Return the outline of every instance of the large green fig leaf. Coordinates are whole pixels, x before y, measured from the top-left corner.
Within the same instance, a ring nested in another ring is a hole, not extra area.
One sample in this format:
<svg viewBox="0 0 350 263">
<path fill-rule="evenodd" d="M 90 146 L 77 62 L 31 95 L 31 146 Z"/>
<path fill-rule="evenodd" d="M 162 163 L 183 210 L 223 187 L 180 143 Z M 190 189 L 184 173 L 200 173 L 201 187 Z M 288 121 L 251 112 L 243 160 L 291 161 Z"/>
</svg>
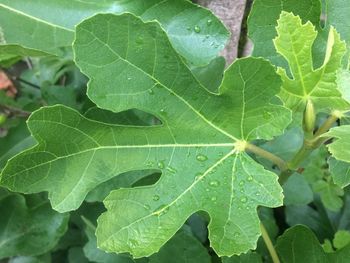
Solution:
<svg viewBox="0 0 350 263">
<path fill-rule="evenodd" d="M 20 255 L 25 256 L 40 255 L 46 253 L 56 245 L 61 237 L 67 229 L 69 214 L 61 214 L 52 210 L 48 201 L 41 202 L 37 202 L 28 206 L 24 197 L 18 194 L 8 194 L 7 196 L 0 198 L 0 209 L 1 213 L 0 222 L 0 259 L 3 258 Z"/>
<path fill-rule="evenodd" d="M 314 69 L 312 55 L 312 47 L 317 35 L 313 25 L 309 22 L 302 24 L 300 17 L 296 16 L 291 13 L 282 12 L 279 20 L 277 29 L 278 35 L 274 40 L 274 42 L 277 52 L 281 54 L 288 62 L 292 77 L 288 76 L 286 70 L 281 68 L 278 71 L 282 78 L 283 82 L 282 90 L 280 95 L 286 106 L 295 111 L 304 111 L 307 101 L 312 101 L 318 111 L 344 110 L 350 108 L 349 104 L 344 100 L 341 93 L 337 87 L 337 71 L 341 66 L 341 62 L 344 55 L 346 47 L 344 42 L 340 40 L 340 36 L 333 27 L 329 33 L 327 47 L 323 65 L 320 68 Z"/>
<path fill-rule="evenodd" d="M 121 173 L 134 170 L 159 169 L 163 174 L 155 185 L 113 191 L 104 201 L 108 211 L 98 220 L 97 235 L 99 247 L 107 251 L 120 253 L 129 252 L 135 257 L 148 256 L 158 251 L 184 223 L 189 216 L 198 211 L 205 211 L 210 215 L 209 238 L 212 246 L 219 255 L 239 254 L 255 247 L 260 233 L 259 221 L 256 211 L 257 206 L 275 207 L 282 204 L 282 193 L 275 174 L 266 170 L 244 151 L 247 142 L 257 139 L 269 139 L 282 133 L 291 120 L 291 112 L 282 106 L 270 103 L 279 91 L 281 82 L 272 65 L 263 59 L 251 58 L 237 60 L 226 72 L 219 93 L 213 93 L 203 88 L 173 48 L 166 34 L 157 22 L 145 22 L 130 14 L 119 15 L 99 14 L 78 25 L 74 47 L 76 63 L 89 78 L 88 96 L 101 108 L 117 112 L 134 108 L 153 114 L 161 120 L 161 125 L 144 127 L 107 124 L 87 119 L 74 110 L 61 106 L 47 107 L 35 112 L 28 121 L 29 128 L 39 145 L 20 154 L 9 162 L 2 173 L 1 184 L 10 189 L 26 193 L 48 191 L 53 208 L 61 212 L 77 209 L 88 193 L 98 185 Z"/>
<path fill-rule="evenodd" d="M 190 62 L 197 65 L 208 64 L 224 46 L 229 37 L 229 33 L 222 23 L 210 11 L 193 4 L 186 0 L 142 0 L 120 1 L 109 0 L 105 1 L 93 0 L 86 1 L 56 0 L 0 0 L 0 26 L 3 30 L 4 38 L 7 44 L 17 45 L 18 51 L 23 51 L 17 55 L 35 55 L 33 49 L 42 52 L 62 56 L 66 47 L 70 48 L 74 37 L 74 28 L 80 21 L 97 13 L 112 13 L 119 14 L 125 12 L 130 12 L 141 17 L 146 21 L 158 20 L 167 32 L 172 44 L 178 52 Z"/>
</svg>

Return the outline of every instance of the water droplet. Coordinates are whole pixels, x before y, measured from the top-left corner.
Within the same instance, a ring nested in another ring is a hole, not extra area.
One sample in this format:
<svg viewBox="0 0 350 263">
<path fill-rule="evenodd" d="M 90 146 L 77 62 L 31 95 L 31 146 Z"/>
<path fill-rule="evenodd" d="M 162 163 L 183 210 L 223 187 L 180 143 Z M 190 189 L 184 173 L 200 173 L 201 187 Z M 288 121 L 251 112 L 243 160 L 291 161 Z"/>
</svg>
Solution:
<svg viewBox="0 0 350 263">
<path fill-rule="evenodd" d="M 160 199 L 159 195 L 154 195 L 153 198 L 154 201 L 158 201 Z"/>
<path fill-rule="evenodd" d="M 145 203 L 144 208 L 147 210 L 151 209 L 150 208 L 150 206 L 146 204 Z"/>
<path fill-rule="evenodd" d="M 217 199 L 217 197 L 213 197 L 212 196 L 211 201 L 215 202 Z"/>
<path fill-rule="evenodd" d="M 240 180 L 239 186 L 243 186 L 245 183 L 246 182 L 242 180 L 241 182 Z"/>
<path fill-rule="evenodd" d="M 148 161 L 146 164 L 147 167 L 150 167 L 154 165 L 155 164 L 151 161 Z"/>
<path fill-rule="evenodd" d="M 263 117 L 266 121 L 267 120 L 271 119 L 271 116 L 269 112 L 268 111 L 264 111 L 263 113 Z"/>
<path fill-rule="evenodd" d="M 136 43 L 139 44 L 143 44 L 143 38 L 142 37 L 138 37 L 136 40 Z"/>
<path fill-rule="evenodd" d="M 165 166 L 163 161 L 159 161 L 157 165 L 159 169 L 164 169 Z"/>
<path fill-rule="evenodd" d="M 148 90 L 148 93 L 151 95 L 155 94 L 154 93 L 153 89 L 149 89 L 151 90 Z"/>
<path fill-rule="evenodd" d="M 239 200 L 243 203 L 246 203 L 247 202 L 247 198 L 245 197 L 243 197 Z"/>
<path fill-rule="evenodd" d="M 212 24 L 212 20 L 210 19 L 207 20 L 207 25 L 210 26 Z"/>
<path fill-rule="evenodd" d="M 197 24 L 194 28 L 194 30 L 196 33 L 200 33 L 201 29 Z"/>
<path fill-rule="evenodd" d="M 207 156 L 206 156 L 202 154 L 198 154 L 196 157 L 197 160 L 203 162 L 201 161 L 206 161 L 208 159 Z"/>
<path fill-rule="evenodd" d="M 232 235 L 236 238 L 238 238 L 240 235 L 240 233 L 238 232 L 236 232 Z"/>
<path fill-rule="evenodd" d="M 218 187 L 220 183 L 216 180 L 212 180 L 214 181 L 210 181 L 209 184 L 211 187 Z"/>
<path fill-rule="evenodd" d="M 131 77 L 127 77 L 127 79 L 129 82 L 132 78 Z"/>
<path fill-rule="evenodd" d="M 260 193 L 255 193 L 256 196 L 260 196 Z"/>
<path fill-rule="evenodd" d="M 246 179 L 250 182 L 253 181 L 253 177 L 251 176 L 250 176 Z"/>
<path fill-rule="evenodd" d="M 211 36 L 208 35 L 206 35 L 205 38 L 207 39 Z"/>
<path fill-rule="evenodd" d="M 137 247 L 139 244 L 138 240 L 134 239 L 129 239 L 130 248 L 131 247 Z"/>
<path fill-rule="evenodd" d="M 169 166 L 165 169 L 168 171 L 173 174 L 174 174 L 178 171 L 176 169 L 170 166 Z"/>
<path fill-rule="evenodd" d="M 195 177 L 196 182 L 197 181 L 200 180 L 200 179 L 202 175 L 201 173 L 197 173 Z"/>
<path fill-rule="evenodd" d="M 191 31 L 191 27 L 187 27 L 187 30 L 190 31 Z"/>
<path fill-rule="evenodd" d="M 164 109 L 161 109 L 160 112 L 162 115 L 166 115 L 166 113 Z"/>
<path fill-rule="evenodd" d="M 206 188 L 206 192 L 209 192 L 211 190 L 208 188 Z"/>
</svg>

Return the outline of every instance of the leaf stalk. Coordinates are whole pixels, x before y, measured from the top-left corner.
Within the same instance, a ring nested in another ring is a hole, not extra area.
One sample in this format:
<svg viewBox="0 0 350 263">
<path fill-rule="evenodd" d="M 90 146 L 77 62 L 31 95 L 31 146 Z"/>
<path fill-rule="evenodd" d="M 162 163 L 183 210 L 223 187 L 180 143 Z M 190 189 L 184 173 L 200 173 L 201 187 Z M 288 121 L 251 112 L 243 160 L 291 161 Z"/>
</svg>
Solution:
<svg viewBox="0 0 350 263">
<path fill-rule="evenodd" d="M 272 259 L 273 263 L 280 263 L 280 261 L 276 251 L 272 242 L 270 238 L 266 229 L 262 223 L 260 223 L 261 233 L 262 231 L 262 237 L 264 241 Z"/>
</svg>

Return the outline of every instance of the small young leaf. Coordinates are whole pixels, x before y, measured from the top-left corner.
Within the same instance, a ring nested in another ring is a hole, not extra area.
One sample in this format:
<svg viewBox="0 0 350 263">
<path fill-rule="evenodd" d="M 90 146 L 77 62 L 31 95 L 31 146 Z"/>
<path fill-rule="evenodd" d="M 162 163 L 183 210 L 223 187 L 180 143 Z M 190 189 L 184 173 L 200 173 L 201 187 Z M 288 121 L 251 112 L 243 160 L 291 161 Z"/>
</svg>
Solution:
<svg viewBox="0 0 350 263">
<path fill-rule="evenodd" d="M 321 4 L 319 0 L 310 0 L 306 1 L 292 0 L 255 0 L 253 3 L 252 9 L 249 15 L 248 22 L 249 35 L 254 43 L 254 49 L 253 56 L 260 56 L 268 59 L 275 65 L 285 68 L 289 67 L 282 55 L 277 53 L 272 40 L 277 36 L 276 28 L 278 19 L 282 11 L 291 12 L 296 15 L 300 16 L 303 22 L 309 21 L 315 25 L 319 24 L 321 13 Z"/>
<path fill-rule="evenodd" d="M 326 53 L 323 65 L 319 69 L 314 69 L 312 55 L 312 47 L 317 35 L 313 25 L 309 22 L 302 24 L 300 17 L 295 16 L 291 13 L 282 12 L 279 20 L 277 29 L 278 35 L 274 42 L 277 52 L 284 56 L 288 63 L 293 78 L 289 77 L 285 69 L 279 68 L 278 71 L 282 78 L 283 82 L 282 90 L 280 95 L 286 106 L 295 111 L 303 111 L 308 101 L 313 103 L 317 111 L 342 110 L 346 110 L 350 108 L 349 104 L 343 99 L 341 94 L 337 87 L 336 79 L 337 75 L 337 71 L 341 66 L 341 61 L 345 53 L 345 43 L 341 41 L 339 35 L 334 28 L 330 29 L 329 33 Z"/>
</svg>

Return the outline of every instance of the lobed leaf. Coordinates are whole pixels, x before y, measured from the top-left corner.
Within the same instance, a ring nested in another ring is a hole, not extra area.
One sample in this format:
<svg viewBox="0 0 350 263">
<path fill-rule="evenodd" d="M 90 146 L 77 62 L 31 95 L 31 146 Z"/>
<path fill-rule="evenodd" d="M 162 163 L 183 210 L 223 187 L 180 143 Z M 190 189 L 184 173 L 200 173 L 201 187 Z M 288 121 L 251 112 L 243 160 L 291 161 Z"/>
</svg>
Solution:
<svg viewBox="0 0 350 263">
<path fill-rule="evenodd" d="M 120 253 L 129 252 L 135 257 L 149 256 L 154 253 L 172 237 L 190 215 L 198 211 L 205 211 L 210 215 L 209 236 L 212 248 L 220 255 L 239 254 L 253 248 L 260 234 L 259 220 L 255 210 L 257 206 L 275 207 L 282 204 L 282 193 L 275 174 L 266 170 L 243 151 L 246 141 L 271 138 L 282 133 L 291 120 L 290 110 L 271 102 L 280 89 L 280 80 L 271 64 L 263 59 L 249 58 L 236 61 L 227 71 L 218 93 L 212 93 L 202 87 L 173 48 L 166 34 L 157 22 L 144 23 L 138 18 L 130 14 L 119 15 L 101 14 L 84 21 L 78 26 L 74 47 L 76 63 L 89 78 L 88 96 L 101 108 L 117 112 L 135 108 L 153 114 L 161 120 L 162 124 L 148 127 L 105 124 L 87 119 L 75 111 L 62 106 L 46 107 L 35 112 L 28 121 L 29 129 L 39 144 L 33 148 L 20 154 L 9 162 L 2 173 L 1 184 L 22 193 L 48 191 L 53 208 L 62 212 L 78 208 L 88 193 L 98 185 L 124 172 L 138 170 L 161 170 L 162 176 L 155 185 L 113 191 L 105 200 L 107 211 L 98 220 L 97 235 L 99 247 L 107 251 Z"/>
</svg>

